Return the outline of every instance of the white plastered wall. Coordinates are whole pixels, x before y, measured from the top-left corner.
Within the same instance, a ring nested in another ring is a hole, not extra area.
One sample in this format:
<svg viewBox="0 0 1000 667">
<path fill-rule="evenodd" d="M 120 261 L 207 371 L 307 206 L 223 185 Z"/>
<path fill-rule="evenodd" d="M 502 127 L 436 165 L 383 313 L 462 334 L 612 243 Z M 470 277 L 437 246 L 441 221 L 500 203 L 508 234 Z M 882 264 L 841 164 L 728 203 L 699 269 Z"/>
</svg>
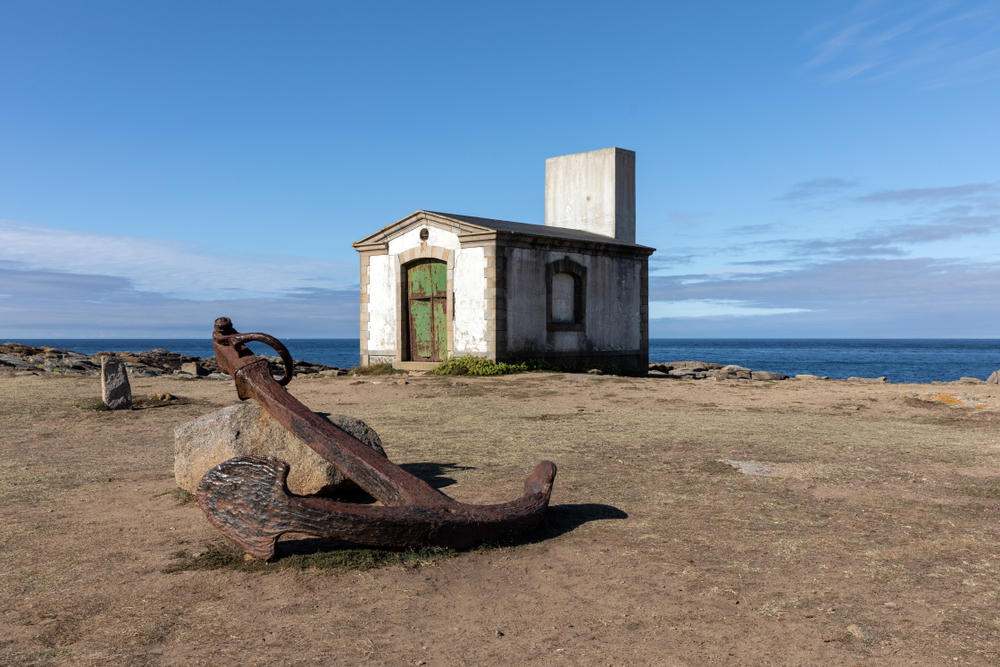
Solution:
<svg viewBox="0 0 1000 667">
<path fill-rule="evenodd" d="M 390 256 L 395 256 L 409 249 L 416 248 L 423 243 L 429 246 L 443 247 L 452 250 L 458 250 L 462 246 L 456 234 L 427 224 L 428 236 L 427 242 L 421 242 L 420 233 L 424 226 L 417 227 L 388 242 L 388 252 Z"/>
<path fill-rule="evenodd" d="M 396 282 L 395 257 L 388 255 L 377 255 L 370 258 L 369 269 L 369 283 L 368 287 L 369 301 L 368 308 L 369 318 L 368 329 L 369 333 L 368 350 L 380 352 L 394 350 L 397 341 L 396 324 Z"/>
<path fill-rule="evenodd" d="M 486 328 L 486 280 L 485 276 L 486 260 L 482 246 L 458 250 L 455 257 L 454 294 L 454 312 L 453 316 L 455 356 L 463 356 L 467 354 L 485 355 L 487 351 Z"/>
</svg>

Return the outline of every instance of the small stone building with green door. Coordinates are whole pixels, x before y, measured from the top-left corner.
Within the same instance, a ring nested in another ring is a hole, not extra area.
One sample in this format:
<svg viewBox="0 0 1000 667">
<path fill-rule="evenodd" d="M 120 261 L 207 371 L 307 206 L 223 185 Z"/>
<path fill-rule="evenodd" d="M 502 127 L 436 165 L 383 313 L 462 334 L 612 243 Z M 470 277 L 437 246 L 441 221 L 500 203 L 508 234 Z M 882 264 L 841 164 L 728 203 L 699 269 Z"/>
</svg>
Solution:
<svg viewBox="0 0 1000 667">
<path fill-rule="evenodd" d="M 545 225 L 539 225 L 420 210 L 354 243 L 361 259 L 361 364 L 391 362 L 399 368 L 427 369 L 448 358 L 470 355 L 511 362 L 542 358 L 566 366 L 614 365 L 645 370 L 648 362 L 648 258 L 655 250 L 635 243 L 635 152 L 615 148 L 547 159 Z"/>
</svg>

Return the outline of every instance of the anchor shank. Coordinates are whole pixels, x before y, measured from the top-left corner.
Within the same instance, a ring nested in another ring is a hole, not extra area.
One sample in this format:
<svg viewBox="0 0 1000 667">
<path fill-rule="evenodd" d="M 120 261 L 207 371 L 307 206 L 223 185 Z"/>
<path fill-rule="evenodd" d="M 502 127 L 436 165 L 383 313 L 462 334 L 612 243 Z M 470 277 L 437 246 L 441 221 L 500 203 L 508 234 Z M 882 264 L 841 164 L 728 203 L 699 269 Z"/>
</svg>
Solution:
<svg viewBox="0 0 1000 667">
<path fill-rule="evenodd" d="M 259 403 L 282 425 L 363 489 L 384 504 L 391 506 L 408 504 L 431 505 L 455 505 L 455 501 L 372 450 L 349 434 L 314 413 L 277 383 L 270 374 L 267 360 L 259 359 L 236 370 L 236 382 L 240 395 L 251 397 Z"/>
</svg>

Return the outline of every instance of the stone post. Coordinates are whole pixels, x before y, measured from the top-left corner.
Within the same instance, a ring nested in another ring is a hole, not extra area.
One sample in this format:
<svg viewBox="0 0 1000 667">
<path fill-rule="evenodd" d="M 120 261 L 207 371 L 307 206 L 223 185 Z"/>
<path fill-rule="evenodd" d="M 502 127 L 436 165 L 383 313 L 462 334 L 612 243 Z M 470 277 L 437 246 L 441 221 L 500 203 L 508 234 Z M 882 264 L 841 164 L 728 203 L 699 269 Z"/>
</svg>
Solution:
<svg viewBox="0 0 1000 667">
<path fill-rule="evenodd" d="M 125 364 L 122 360 L 114 357 L 104 356 L 102 360 L 102 399 L 109 409 L 132 409 L 132 395 Z"/>
</svg>

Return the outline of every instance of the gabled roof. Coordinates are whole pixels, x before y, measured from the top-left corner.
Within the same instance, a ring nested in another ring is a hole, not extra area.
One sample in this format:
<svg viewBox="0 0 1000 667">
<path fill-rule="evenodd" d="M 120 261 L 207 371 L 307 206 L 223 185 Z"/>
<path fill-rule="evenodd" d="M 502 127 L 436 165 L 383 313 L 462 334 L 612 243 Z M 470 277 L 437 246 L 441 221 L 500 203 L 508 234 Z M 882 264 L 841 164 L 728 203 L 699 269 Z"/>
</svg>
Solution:
<svg viewBox="0 0 1000 667">
<path fill-rule="evenodd" d="M 637 244 L 625 242 L 604 235 L 573 229 L 492 219 L 463 215 L 420 210 L 354 243 L 355 247 L 377 243 L 386 242 L 408 230 L 415 223 L 425 220 L 446 224 L 451 223 L 460 237 L 469 234 L 490 232 L 552 238 L 583 242 L 605 244 L 652 251 L 653 249 Z"/>
</svg>

